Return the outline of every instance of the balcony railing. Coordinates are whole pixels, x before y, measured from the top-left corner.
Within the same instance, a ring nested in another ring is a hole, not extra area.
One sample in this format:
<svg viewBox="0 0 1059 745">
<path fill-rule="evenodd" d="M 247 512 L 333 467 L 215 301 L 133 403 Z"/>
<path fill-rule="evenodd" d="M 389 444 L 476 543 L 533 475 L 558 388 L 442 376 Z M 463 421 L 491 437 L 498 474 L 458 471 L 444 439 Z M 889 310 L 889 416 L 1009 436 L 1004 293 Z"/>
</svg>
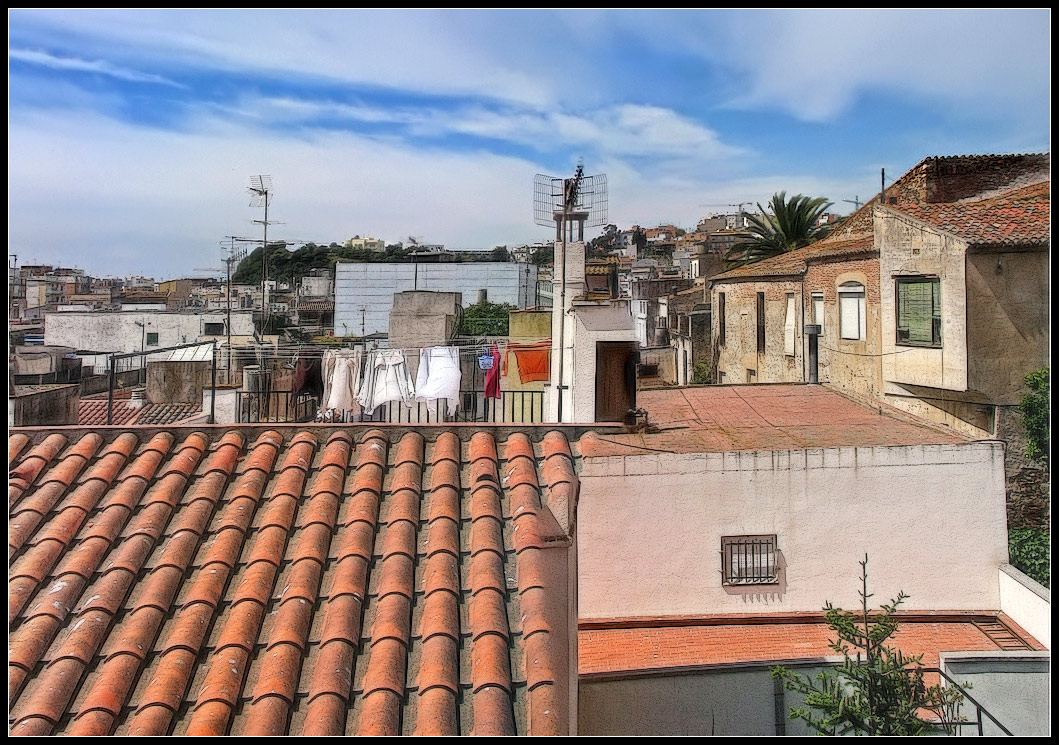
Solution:
<svg viewBox="0 0 1059 745">
<path fill-rule="evenodd" d="M 378 407 L 372 412 L 335 412 L 327 423 L 352 423 L 361 422 L 429 424 L 448 422 L 469 422 L 527 424 L 544 422 L 544 391 L 502 391 L 499 399 L 485 397 L 482 390 L 466 390 L 460 392 L 460 409 L 451 415 L 446 412 L 446 402 L 440 399 L 432 402 L 416 402 L 410 407 L 398 402 L 389 402 Z M 316 399 L 307 393 L 292 398 L 292 390 L 265 393 L 240 391 L 238 395 L 239 421 L 243 423 L 288 422 L 308 422 L 316 420 L 319 405 Z"/>
</svg>

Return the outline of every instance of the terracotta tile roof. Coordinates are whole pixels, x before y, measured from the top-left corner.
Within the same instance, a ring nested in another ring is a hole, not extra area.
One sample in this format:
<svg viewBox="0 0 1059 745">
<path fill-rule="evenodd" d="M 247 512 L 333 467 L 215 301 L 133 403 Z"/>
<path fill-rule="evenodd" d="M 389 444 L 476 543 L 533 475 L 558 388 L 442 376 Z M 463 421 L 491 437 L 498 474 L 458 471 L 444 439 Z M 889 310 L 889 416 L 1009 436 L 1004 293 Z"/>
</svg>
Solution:
<svg viewBox="0 0 1059 745">
<path fill-rule="evenodd" d="M 807 622 L 803 619 L 786 619 L 778 615 L 769 620 L 750 623 L 743 619 L 705 619 L 705 623 L 643 627 L 582 628 L 578 635 L 578 675 L 587 676 L 754 662 L 773 662 L 830 657 L 836 654 L 828 645 L 836 635 L 822 620 Z M 906 654 L 923 654 L 924 667 L 938 667 L 940 652 L 998 651 L 1004 648 L 982 628 L 999 621 L 1024 642 L 1024 648 L 1043 650 L 1042 646 L 1003 615 L 994 612 L 987 614 L 946 614 L 945 618 L 931 619 L 928 615 L 903 619 L 892 640 L 894 646 Z"/>
<path fill-rule="evenodd" d="M 141 408 L 129 408 L 126 395 L 123 399 L 114 398 L 111 421 L 113 425 L 156 425 L 173 424 L 201 414 L 201 403 L 170 404 L 154 404 L 145 402 Z M 104 399 L 81 399 L 78 403 L 78 426 L 98 426 L 107 424 L 108 400 Z"/>
<path fill-rule="evenodd" d="M 985 246 L 1046 245 L 1050 242 L 1050 180 L 1016 189 L 993 198 L 969 202 L 903 204 L 889 208 L 936 226 L 965 240 L 972 245 Z"/>
<path fill-rule="evenodd" d="M 304 311 L 325 312 L 334 310 L 335 301 L 323 300 L 316 300 L 314 301 L 303 301 L 298 304 L 298 311 Z"/>
<path fill-rule="evenodd" d="M 862 235 L 850 237 L 831 237 L 808 246 L 731 270 L 711 277 L 709 281 L 713 283 L 762 277 L 799 276 L 805 272 L 809 262 L 835 260 L 853 256 L 877 253 L 874 247 L 873 235 Z"/>
<path fill-rule="evenodd" d="M 576 495 L 575 461 L 564 433 L 514 432 L 501 441 L 483 430 L 464 441 L 450 430 L 430 441 L 408 428 L 262 428 L 152 431 L 142 427 L 124 431 L 13 432 L 9 436 L 9 559 L 9 703 L 12 734 L 563 734 L 568 727 L 569 670 L 567 566 L 548 546 L 570 546 L 549 505 L 563 509 Z"/>
</svg>

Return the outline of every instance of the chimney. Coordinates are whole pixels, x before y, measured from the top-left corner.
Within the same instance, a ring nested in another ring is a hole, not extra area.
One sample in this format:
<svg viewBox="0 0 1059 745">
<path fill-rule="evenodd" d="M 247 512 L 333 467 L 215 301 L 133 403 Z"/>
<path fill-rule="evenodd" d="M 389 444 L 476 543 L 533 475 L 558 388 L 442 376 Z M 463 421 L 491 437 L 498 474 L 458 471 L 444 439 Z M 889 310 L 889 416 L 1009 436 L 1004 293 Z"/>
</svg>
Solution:
<svg viewBox="0 0 1059 745">
<path fill-rule="evenodd" d="M 145 404 L 145 388 L 133 388 L 130 394 L 130 398 L 126 405 L 129 409 L 141 409 Z"/>
</svg>

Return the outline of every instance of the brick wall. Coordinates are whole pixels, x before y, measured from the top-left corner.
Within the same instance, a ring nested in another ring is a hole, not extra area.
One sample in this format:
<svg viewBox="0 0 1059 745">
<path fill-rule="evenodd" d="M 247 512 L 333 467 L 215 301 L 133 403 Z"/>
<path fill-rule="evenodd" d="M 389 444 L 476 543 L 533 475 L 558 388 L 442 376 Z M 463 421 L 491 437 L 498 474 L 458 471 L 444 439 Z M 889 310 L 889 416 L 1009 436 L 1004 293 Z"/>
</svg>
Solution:
<svg viewBox="0 0 1059 745">
<path fill-rule="evenodd" d="M 808 265 L 804 283 L 805 323 L 812 323 L 812 293 L 823 292 L 824 314 L 822 334 L 819 341 L 820 368 L 818 380 L 860 398 L 870 400 L 881 396 L 881 320 L 879 260 L 877 256 L 844 259 L 839 261 L 813 262 Z M 837 287 L 846 282 L 858 282 L 865 286 L 866 336 L 865 340 L 845 340 L 840 338 L 840 317 Z"/>
<path fill-rule="evenodd" d="M 1050 157 L 1047 153 L 1024 155 L 964 156 L 926 159 L 919 167 L 924 171 L 922 197 L 925 202 L 950 202 L 993 191 L 1032 183 L 1049 177 Z"/>
</svg>

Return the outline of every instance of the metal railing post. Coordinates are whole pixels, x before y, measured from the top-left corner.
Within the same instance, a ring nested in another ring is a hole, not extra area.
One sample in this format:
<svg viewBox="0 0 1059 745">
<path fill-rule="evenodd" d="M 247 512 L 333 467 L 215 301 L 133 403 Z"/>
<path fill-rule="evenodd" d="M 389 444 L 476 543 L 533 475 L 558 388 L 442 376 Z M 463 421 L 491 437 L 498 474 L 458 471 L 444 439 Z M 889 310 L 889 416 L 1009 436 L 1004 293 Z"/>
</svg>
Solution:
<svg viewBox="0 0 1059 745">
<path fill-rule="evenodd" d="M 212 344 L 211 365 L 211 394 L 210 413 L 208 423 L 215 424 L 216 376 L 217 369 L 216 364 L 216 341 L 214 340 Z"/>
<path fill-rule="evenodd" d="M 111 354 L 110 361 L 110 370 L 108 390 L 107 422 L 107 426 L 112 424 L 113 398 L 115 379 L 115 356 Z"/>
</svg>

